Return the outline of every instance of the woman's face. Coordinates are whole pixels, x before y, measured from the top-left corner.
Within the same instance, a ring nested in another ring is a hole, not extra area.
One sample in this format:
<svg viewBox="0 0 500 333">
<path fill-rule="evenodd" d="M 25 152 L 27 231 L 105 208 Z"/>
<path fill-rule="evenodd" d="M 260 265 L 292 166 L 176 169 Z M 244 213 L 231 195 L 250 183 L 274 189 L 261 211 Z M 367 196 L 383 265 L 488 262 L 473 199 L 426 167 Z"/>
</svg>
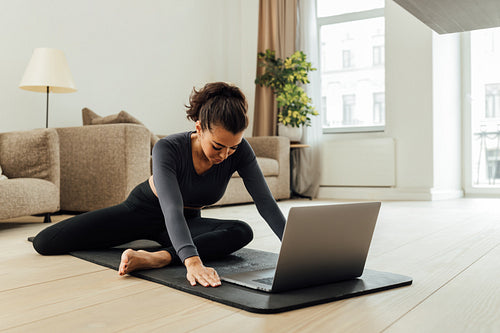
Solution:
<svg viewBox="0 0 500 333">
<path fill-rule="evenodd" d="M 196 121 L 196 130 L 200 140 L 203 152 L 207 159 L 213 164 L 219 164 L 235 152 L 238 146 L 242 142 L 243 132 L 236 134 L 234 134 L 228 131 L 221 126 L 213 126 L 211 130 L 202 130 L 200 122 Z"/>
</svg>

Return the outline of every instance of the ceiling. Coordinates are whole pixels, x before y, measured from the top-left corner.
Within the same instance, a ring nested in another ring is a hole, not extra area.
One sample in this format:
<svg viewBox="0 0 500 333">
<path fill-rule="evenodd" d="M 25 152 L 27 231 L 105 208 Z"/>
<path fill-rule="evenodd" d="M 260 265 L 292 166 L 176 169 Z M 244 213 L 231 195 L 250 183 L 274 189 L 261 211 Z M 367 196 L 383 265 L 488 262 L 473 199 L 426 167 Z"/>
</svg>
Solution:
<svg viewBox="0 0 500 333">
<path fill-rule="evenodd" d="M 436 32 L 442 34 L 459 32 L 496 27 L 500 27 L 500 0 L 393 0 Z"/>
</svg>

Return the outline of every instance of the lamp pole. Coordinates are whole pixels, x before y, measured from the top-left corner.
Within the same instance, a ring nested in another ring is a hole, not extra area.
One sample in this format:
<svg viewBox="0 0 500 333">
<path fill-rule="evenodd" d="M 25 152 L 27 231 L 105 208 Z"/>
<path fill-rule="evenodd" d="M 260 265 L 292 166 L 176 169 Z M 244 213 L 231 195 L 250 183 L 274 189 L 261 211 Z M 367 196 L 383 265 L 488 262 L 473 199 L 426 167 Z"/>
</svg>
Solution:
<svg viewBox="0 0 500 333">
<path fill-rule="evenodd" d="M 48 118 L 49 102 L 49 86 L 47 86 L 46 89 L 47 98 L 46 99 L 46 128 L 48 128 Z"/>
</svg>

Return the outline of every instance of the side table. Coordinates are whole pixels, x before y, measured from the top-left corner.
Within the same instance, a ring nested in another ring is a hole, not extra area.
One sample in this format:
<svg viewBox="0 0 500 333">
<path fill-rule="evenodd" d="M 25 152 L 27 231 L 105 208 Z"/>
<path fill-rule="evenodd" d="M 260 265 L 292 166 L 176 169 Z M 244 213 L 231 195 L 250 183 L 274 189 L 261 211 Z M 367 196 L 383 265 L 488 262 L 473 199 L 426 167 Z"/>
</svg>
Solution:
<svg viewBox="0 0 500 333">
<path fill-rule="evenodd" d="M 301 149 L 309 148 L 310 146 L 306 144 L 296 143 L 290 143 L 290 187 L 291 197 L 295 197 L 306 198 L 312 200 L 312 197 L 302 195 L 302 194 L 296 192 L 293 187 L 294 171 L 294 164 L 299 155 L 294 153 L 297 152 Z"/>
</svg>

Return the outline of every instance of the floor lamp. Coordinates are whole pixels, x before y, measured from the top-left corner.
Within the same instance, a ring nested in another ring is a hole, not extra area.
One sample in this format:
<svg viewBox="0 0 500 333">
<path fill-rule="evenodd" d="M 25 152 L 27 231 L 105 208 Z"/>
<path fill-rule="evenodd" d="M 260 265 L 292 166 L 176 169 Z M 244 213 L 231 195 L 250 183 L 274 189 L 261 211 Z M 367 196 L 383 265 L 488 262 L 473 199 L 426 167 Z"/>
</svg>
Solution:
<svg viewBox="0 0 500 333">
<path fill-rule="evenodd" d="M 30 91 L 39 92 L 45 92 L 47 96 L 46 103 L 46 128 L 48 128 L 49 93 L 68 93 L 75 92 L 76 90 L 70 70 L 63 52 L 60 50 L 49 48 L 36 48 L 34 51 L 20 84 L 19 88 Z"/>
</svg>

